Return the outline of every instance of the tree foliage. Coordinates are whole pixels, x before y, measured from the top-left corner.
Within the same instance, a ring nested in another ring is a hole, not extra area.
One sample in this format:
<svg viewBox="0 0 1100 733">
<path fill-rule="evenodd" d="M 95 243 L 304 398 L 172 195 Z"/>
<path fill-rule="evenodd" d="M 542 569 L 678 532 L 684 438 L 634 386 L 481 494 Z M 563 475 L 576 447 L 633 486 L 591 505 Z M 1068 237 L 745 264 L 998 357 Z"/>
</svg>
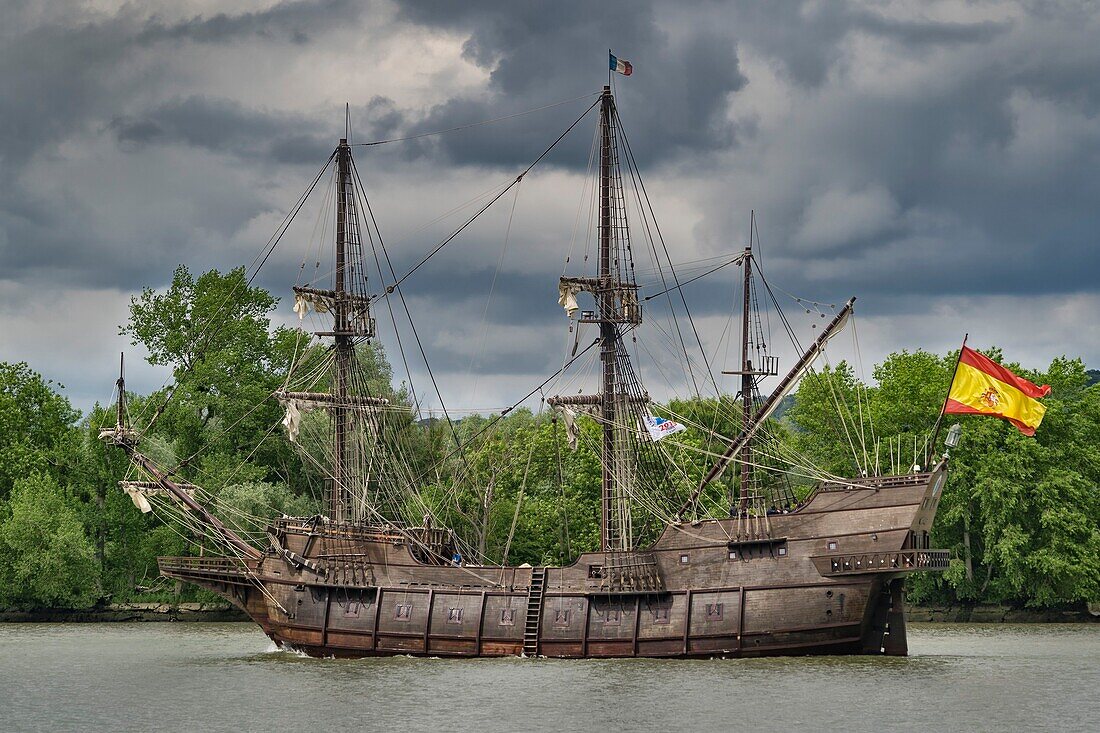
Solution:
<svg viewBox="0 0 1100 733">
<path fill-rule="evenodd" d="M 951 454 L 951 472 L 932 533 L 934 545 L 953 551 L 948 572 L 914 577 L 910 592 L 914 600 L 1012 603 L 1047 607 L 1100 599 L 1100 382 L 1078 359 L 1060 358 L 1038 373 L 1005 366 L 1053 389 L 1044 422 L 1034 439 L 1022 436 L 1007 422 L 962 415 L 963 441 Z M 176 387 L 155 426 L 143 434 L 142 450 L 215 495 L 226 520 L 243 531 L 255 528 L 242 518 L 316 513 L 325 480 L 316 468 L 303 463 L 277 427 L 282 411 L 269 395 L 283 384 L 290 360 L 306 348 L 294 331 L 270 327 L 276 298 L 248 284 L 241 270 L 194 275 L 181 266 L 164 292 L 147 290 L 133 300 L 124 333 L 148 350 L 151 362 L 172 367 Z M 126 457 L 98 442 L 99 430 L 114 423 L 113 409 L 97 407 L 82 419 L 55 386 L 25 364 L 0 363 L 0 605 L 82 606 L 101 598 L 132 599 L 157 582 L 156 557 L 199 551 L 194 538 L 137 511 L 116 484 L 128 474 Z M 570 451 L 563 426 L 551 414 L 519 409 L 503 417 L 470 416 L 452 427 L 438 420 L 414 421 L 412 411 L 388 410 L 381 431 L 382 441 L 406 460 L 424 503 L 478 553 L 493 562 L 566 563 L 599 545 L 600 477 L 597 424 L 582 417 L 579 449 Z M 797 451 L 822 469 L 840 475 L 925 463 L 944 448 L 923 443 L 939 412 L 957 355 L 917 351 L 891 354 L 865 379 L 845 361 L 806 376 L 769 432 L 785 451 Z M 670 507 L 691 492 L 721 447 L 710 432 L 731 436 L 739 432 L 739 402 L 726 397 L 672 401 L 666 413 L 690 426 L 667 452 L 675 467 L 664 481 Z M 367 388 L 397 405 L 410 403 L 379 346 L 360 346 L 356 356 L 369 375 Z M 733 468 L 701 500 L 713 512 L 722 512 L 737 474 Z M 131 412 L 146 419 L 164 406 L 167 394 L 129 395 Z M 402 511 L 415 521 L 423 507 L 410 504 Z"/>
<path fill-rule="evenodd" d="M 99 597 L 99 575 L 93 546 L 86 535 L 77 510 L 53 478 L 45 474 L 36 473 L 15 483 L 7 508 L 7 516 L 0 525 L 0 604 L 25 605 L 41 605 L 69 608 L 77 608 L 89 606 Z"/>
<path fill-rule="evenodd" d="M 58 475 L 55 460 L 62 455 L 64 447 L 71 436 L 70 430 L 78 414 L 64 397 L 57 393 L 54 384 L 35 372 L 25 363 L 12 364 L 0 362 L 0 472 L 0 500 L 7 497 L 17 479 L 37 472 Z"/>
</svg>

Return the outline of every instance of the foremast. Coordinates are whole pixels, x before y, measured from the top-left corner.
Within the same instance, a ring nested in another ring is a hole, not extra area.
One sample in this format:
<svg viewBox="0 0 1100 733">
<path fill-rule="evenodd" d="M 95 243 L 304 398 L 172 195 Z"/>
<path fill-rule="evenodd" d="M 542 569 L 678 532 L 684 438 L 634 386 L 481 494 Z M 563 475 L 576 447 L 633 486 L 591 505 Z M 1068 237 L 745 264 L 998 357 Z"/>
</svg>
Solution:
<svg viewBox="0 0 1100 733">
<path fill-rule="evenodd" d="M 334 403 L 332 411 L 334 449 L 333 474 L 330 492 L 330 507 L 332 518 L 339 523 L 348 516 L 349 491 L 353 478 L 348 448 L 349 416 L 347 400 L 352 361 L 354 357 L 353 332 L 350 327 L 346 294 L 346 275 L 349 223 L 357 219 L 349 208 L 356 205 L 350 170 L 350 148 L 345 137 L 340 142 L 337 152 L 336 260 L 334 292 L 334 339 L 335 367 L 332 384 Z"/>
<path fill-rule="evenodd" d="M 123 358 L 120 356 L 120 375 L 116 383 L 118 394 L 116 409 L 116 425 L 112 428 L 101 429 L 99 439 L 122 449 L 132 463 L 152 479 L 150 483 L 121 481 L 122 486 L 140 484 L 140 488 L 145 490 L 156 489 L 162 491 L 191 511 L 200 522 L 210 529 L 216 540 L 223 543 L 229 551 L 241 558 L 258 558 L 260 553 L 196 500 L 187 486 L 175 480 L 165 471 L 138 450 L 139 436 L 129 425 L 126 407 L 126 393 Z M 147 502 L 143 511 L 150 511 Z"/>
<path fill-rule="evenodd" d="M 288 408 L 288 428 L 293 421 L 290 414 L 317 408 L 327 409 L 330 417 L 332 430 L 326 513 L 335 522 L 370 520 L 373 508 L 366 485 L 369 480 L 364 471 L 354 437 L 358 420 L 365 426 L 376 426 L 375 412 L 389 403 L 386 399 L 361 393 L 356 376 L 357 365 L 356 346 L 375 337 L 375 322 L 371 316 L 361 238 L 362 226 L 350 146 L 344 137 L 335 151 L 336 196 L 335 229 L 335 264 L 332 290 L 297 286 L 293 288 L 296 300 L 295 309 L 301 316 L 311 307 L 318 312 L 329 312 L 332 317 L 332 331 L 314 331 L 315 337 L 333 337 L 333 357 L 329 392 L 318 392 L 281 390 L 275 394 Z M 372 438 L 377 438 L 377 430 L 368 430 Z M 296 426 L 291 429 L 291 440 L 295 439 Z"/>
<path fill-rule="evenodd" d="M 627 384 L 629 363 L 622 341 L 622 326 L 638 326 L 642 320 L 632 265 L 629 260 L 629 247 L 624 194 L 617 150 L 615 105 L 610 86 L 604 86 L 600 103 L 599 135 L 600 139 L 598 236 L 599 252 L 596 278 L 562 277 L 559 286 L 564 301 L 574 299 L 577 292 L 590 292 L 595 299 L 596 310 L 583 312 L 579 322 L 598 324 L 601 370 L 600 392 L 594 395 L 574 395 L 553 397 L 548 401 L 551 406 L 561 408 L 579 407 L 595 413 L 601 426 L 600 454 L 602 471 L 601 484 L 600 541 L 602 551 L 624 551 L 632 549 L 633 533 L 630 499 L 635 470 L 630 441 L 640 406 L 648 400 L 647 396 Z"/>
</svg>

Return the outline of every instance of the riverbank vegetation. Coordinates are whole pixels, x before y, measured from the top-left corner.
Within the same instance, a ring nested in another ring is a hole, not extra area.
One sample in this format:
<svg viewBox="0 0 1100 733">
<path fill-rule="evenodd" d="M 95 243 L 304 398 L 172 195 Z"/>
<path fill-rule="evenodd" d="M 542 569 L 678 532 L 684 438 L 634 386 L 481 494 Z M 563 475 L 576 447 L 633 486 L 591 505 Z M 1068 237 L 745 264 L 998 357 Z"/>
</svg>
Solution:
<svg viewBox="0 0 1100 733">
<path fill-rule="evenodd" d="M 1017 607 L 1052 608 L 1100 600 L 1100 372 L 1088 371 L 1080 359 L 1059 356 L 1041 373 L 1010 367 L 1033 381 L 1052 385 L 1045 421 L 1034 439 L 1022 436 L 1009 424 L 993 419 L 962 417 L 963 439 L 952 453 L 952 470 L 932 534 L 933 545 L 953 551 L 948 572 L 914 577 L 909 597 L 917 602 L 1006 604 Z M 165 465 L 177 466 L 177 477 L 203 486 L 221 501 L 251 515 L 316 514 L 324 481 L 316 469 L 301 460 L 278 428 L 282 409 L 268 397 L 280 385 L 297 346 L 295 332 L 269 325 L 276 298 L 248 284 L 241 270 L 195 276 L 179 267 L 167 292 L 145 291 L 132 302 L 131 319 L 121 330 L 149 352 L 151 362 L 173 369 L 175 394 L 129 395 L 131 413 L 142 426 L 158 413 L 153 429 L 143 435 L 143 450 Z M 190 536 L 139 512 L 118 486 L 129 468 L 124 455 L 98 441 L 100 427 L 114 425 L 113 406 L 100 406 L 81 416 L 54 385 L 25 363 L 0 363 L 0 607 L 84 608 L 103 600 L 135 601 L 198 591 L 166 587 L 158 579 L 156 557 L 194 552 Z M 400 427 L 405 458 L 421 481 L 423 500 L 477 552 L 495 562 L 560 563 L 597 546 L 600 471 L 589 440 L 570 451 L 563 426 L 547 412 L 519 409 L 504 416 L 471 416 L 451 427 L 438 420 L 405 420 Z M 854 454 L 836 405 L 859 405 L 867 411 L 881 446 L 897 444 L 899 453 L 922 444 L 939 411 L 956 355 L 919 351 L 890 354 L 865 385 L 844 361 L 805 378 L 773 431 L 790 447 L 827 471 L 850 476 L 861 457 Z M 370 364 L 375 392 L 400 403 L 410 401 L 405 389 L 392 385 L 392 372 L 381 349 L 371 347 L 360 354 Z M 706 399 L 674 401 L 668 408 L 703 425 L 732 412 Z M 701 451 L 672 451 L 686 479 L 697 480 L 707 468 Z M 708 437 L 690 428 L 678 441 L 703 449 Z M 214 315 L 228 305 L 236 316 L 211 330 Z M 738 432 L 734 424 L 716 426 L 725 436 Z M 806 482 L 793 488 L 804 495 L 812 486 Z M 446 469 L 461 460 L 462 470 Z"/>
</svg>

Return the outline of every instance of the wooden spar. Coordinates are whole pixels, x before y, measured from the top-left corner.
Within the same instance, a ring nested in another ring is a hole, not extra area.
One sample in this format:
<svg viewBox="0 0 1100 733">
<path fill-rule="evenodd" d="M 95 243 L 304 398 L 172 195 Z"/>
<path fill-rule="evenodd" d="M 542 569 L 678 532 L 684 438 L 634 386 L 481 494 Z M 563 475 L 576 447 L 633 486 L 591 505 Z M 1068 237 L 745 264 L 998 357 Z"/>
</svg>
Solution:
<svg viewBox="0 0 1100 733">
<path fill-rule="evenodd" d="M 950 381 L 949 381 L 943 404 L 932 431 L 930 440 L 927 446 L 924 459 L 926 464 L 929 462 L 928 450 L 935 451 L 935 446 L 941 427 L 942 419 L 945 414 L 954 380 L 957 375 L 963 351 L 965 349 L 969 334 L 966 333 L 963 340 Z"/>
<path fill-rule="evenodd" d="M 750 218 L 750 235 L 743 262 L 743 288 L 741 388 L 742 396 L 742 427 L 748 426 L 752 418 L 753 397 L 756 386 L 749 355 L 750 332 L 752 241 L 754 218 L 754 211 Z M 747 508 L 748 496 L 752 488 L 751 446 L 750 441 L 746 440 L 741 450 L 740 510 Z M 731 513 L 734 504 L 730 502 Z"/>
<path fill-rule="evenodd" d="M 154 478 L 156 485 L 173 496 L 198 516 L 200 520 L 212 528 L 230 544 L 250 558 L 259 558 L 261 553 L 242 539 L 196 501 L 191 494 L 194 488 L 192 484 L 178 484 L 172 480 L 149 459 L 136 450 L 138 441 L 136 434 L 126 428 L 124 362 L 120 356 L 120 376 L 116 383 L 119 391 L 116 413 L 116 425 L 114 429 L 100 431 L 100 439 L 118 446 L 125 452 L 130 459 Z"/>
<path fill-rule="evenodd" d="M 337 186 L 336 263 L 334 297 L 335 369 L 333 375 L 332 393 L 333 401 L 331 412 L 334 430 L 334 454 L 330 509 L 333 519 L 338 522 L 348 519 L 347 512 L 350 484 L 347 438 L 349 417 L 345 404 L 354 348 L 348 330 L 347 303 L 344 297 L 345 287 L 349 200 L 348 193 L 352 190 L 350 172 L 350 148 L 345 137 L 340 143 L 337 153 Z"/>
<path fill-rule="evenodd" d="M 614 499 L 615 420 L 617 328 L 614 322 L 615 309 L 613 292 L 606 289 L 596 293 L 600 333 L 602 373 L 601 406 L 602 440 L 602 482 L 600 524 L 601 548 L 606 551 L 614 549 L 612 527 L 614 511 L 613 505 Z M 611 214 L 611 129 L 612 99 L 610 86 L 605 86 L 602 93 L 600 117 L 600 205 L 598 279 L 609 283 L 612 277 L 611 266 L 612 219 Z"/>
<path fill-rule="evenodd" d="M 296 400 L 304 402 L 316 403 L 321 406 L 330 407 L 337 404 L 337 398 L 332 394 L 316 392 L 296 392 L 280 390 L 273 393 L 278 400 Z M 389 400 L 384 398 L 356 395 L 348 395 L 338 403 L 346 407 L 384 407 L 389 405 Z"/>
<path fill-rule="evenodd" d="M 789 372 L 779 383 L 771 395 L 761 406 L 751 421 L 745 425 L 740 433 L 729 445 L 726 450 L 706 475 L 686 502 L 682 505 L 677 514 L 681 516 L 687 511 L 707 485 L 719 477 L 728 465 L 732 457 L 744 447 L 789 391 L 805 369 L 820 352 L 823 346 L 846 320 L 857 298 L 851 297 L 811 346 L 800 358 Z"/>
<path fill-rule="evenodd" d="M 125 402 L 124 360 L 124 352 L 120 352 L 120 376 L 116 383 L 118 390 L 118 397 L 116 419 L 116 426 L 118 430 L 123 429 L 126 411 Z"/>
<path fill-rule="evenodd" d="M 130 442 L 117 442 L 129 455 L 132 460 L 155 479 L 157 484 L 171 494 L 198 516 L 200 520 L 212 528 L 230 544 L 246 556 L 252 558 L 261 558 L 261 553 L 242 539 L 192 497 L 188 491 L 175 483 L 149 459 L 135 449 Z"/>
</svg>

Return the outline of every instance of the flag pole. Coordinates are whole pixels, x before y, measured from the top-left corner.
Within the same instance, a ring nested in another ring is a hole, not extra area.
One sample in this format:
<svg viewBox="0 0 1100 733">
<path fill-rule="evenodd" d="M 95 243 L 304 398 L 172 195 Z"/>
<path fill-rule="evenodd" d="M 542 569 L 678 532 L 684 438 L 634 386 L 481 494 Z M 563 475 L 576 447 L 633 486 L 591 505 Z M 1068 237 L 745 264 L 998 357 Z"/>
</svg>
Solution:
<svg viewBox="0 0 1100 733">
<path fill-rule="evenodd" d="M 612 84 L 613 78 L 613 71 L 610 66 L 610 59 L 613 55 L 612 51 L 609 47 L 608 52 L 608 62 L 609 60 L 608 69 L 608 84 L 609 88 Z"/>
<path fill-rule="evenodd" d="M 928 446 L 934 452 L 936 444 L 942 421 L 950 396 L 951 389 L 958 371 L 963 351 L 966 347 L 968 336 L 968 332 L 964 337 L 952 374 L 941 410 L 938 416 L 932 432 L 931 440 Z M 929 463 L 929 456 L 926 450 L 925 457 L 925 462 Z"/>
</svg>

